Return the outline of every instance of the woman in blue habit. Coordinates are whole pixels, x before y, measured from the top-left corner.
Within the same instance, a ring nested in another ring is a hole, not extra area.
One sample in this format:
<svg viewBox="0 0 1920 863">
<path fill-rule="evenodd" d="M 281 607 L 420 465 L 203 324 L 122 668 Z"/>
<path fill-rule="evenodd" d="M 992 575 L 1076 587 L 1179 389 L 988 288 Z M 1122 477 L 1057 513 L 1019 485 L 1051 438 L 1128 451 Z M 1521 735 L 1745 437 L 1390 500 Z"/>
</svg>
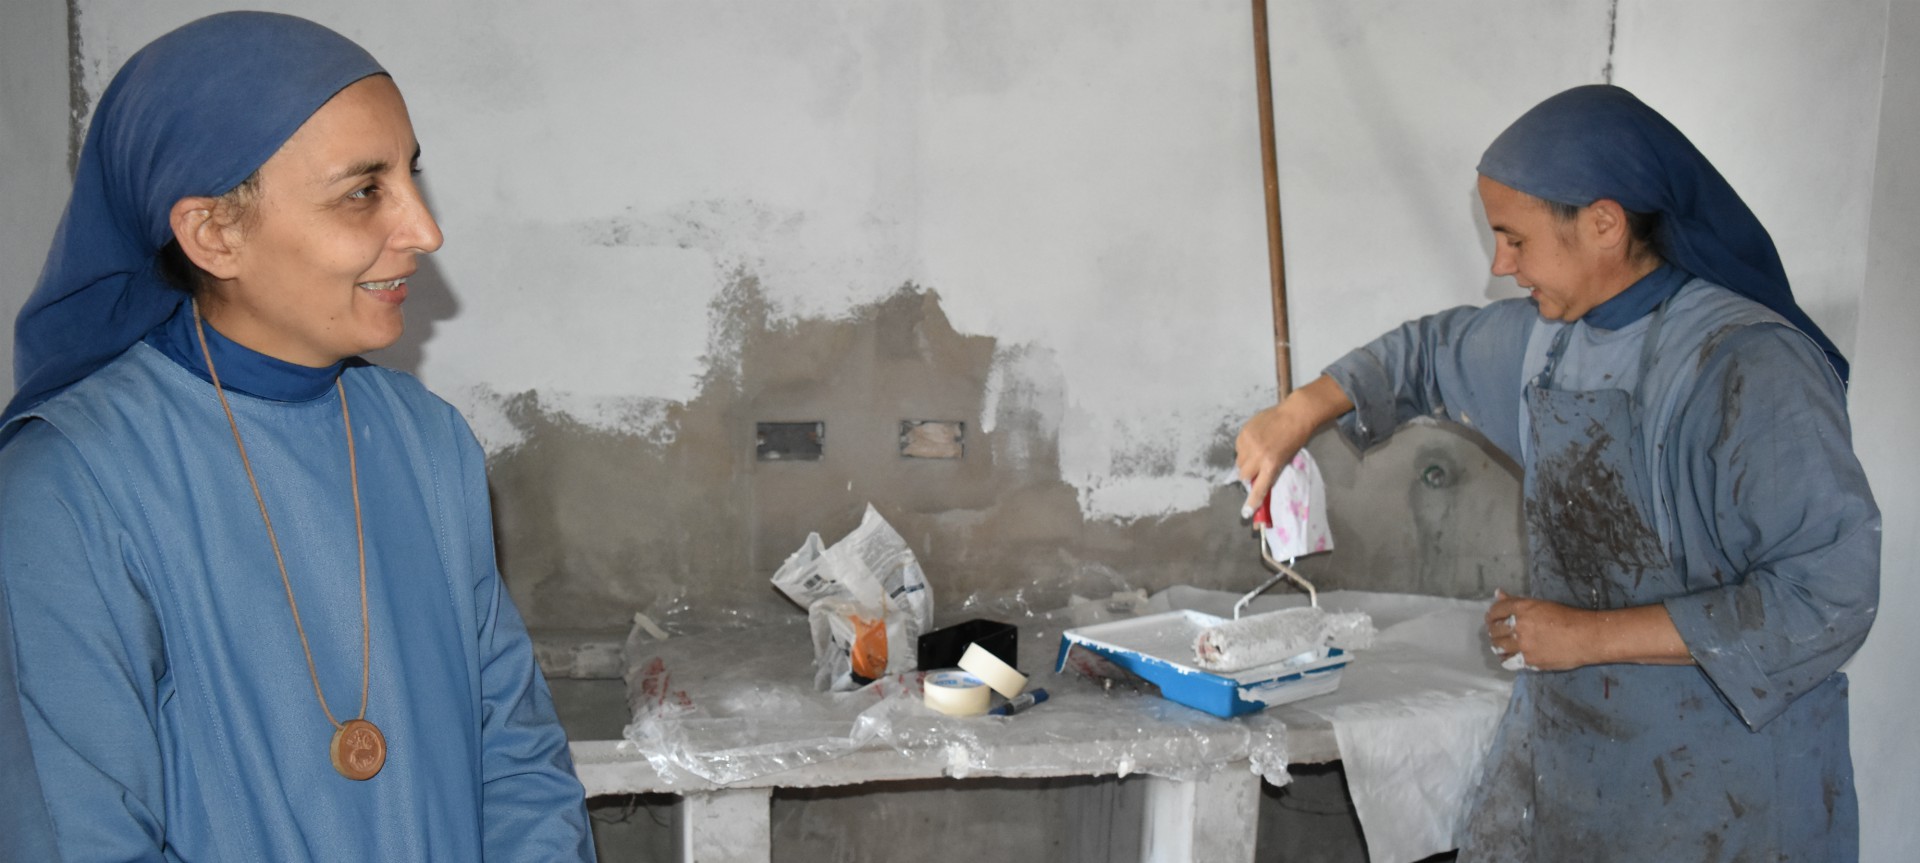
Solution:
<svg viewBox="0 0 1920 863">
<path fill-rule="evenodd" d="M 1240 469 L 1258 497 L 1316 427 L 1331 421 L 1359 447 L 1375 445 L 1412 418 L 1434 414 L 1474 428 L 1524 467 L 1529 597 L 1496 597 L 1485 618 L 1493 650 L 1522 666 L 1461 840 L 1461 861 L 1620 861 L 1854 860 L 1858 821 L 1848 741 L 1847 678 L 1837 670 L 1864 641 L 1878 605 L 1880 517 L 1852 447 L 1845 401 L 1846 360 L 1796 303 L 1770 236 L 1726 181 L 1671 123 L 1622 88 L 1591 85 L 1559 93 L 1527 112 L 1493 142 L 1479 163 L 1479 195 L 1495 239 L 1493 274 L 1513 277 L 1530 297 L 1446 311 L 1407 324 L 1336 361 L 1320 378 L 1249 422 L 1239 438 Z"/>
<path fill-rule="evenodd" d="M 483 455 L 461 416 L 410 377 L 357 359 L 399 338 L 408 278 L 443 239 L 414 182 L 419 150 L 396 83 L 359 46 L 310 21 L 266 13 L 228 13 L 190 22 L 133 55 L 102 96 L 82 151 L 72 195 L 39 282 L 16 323 L 17 391 L 0 426 L 0 819 L 0 858 L 79 861 L 591 860 L 593 853 L 579 784 L 524 627 L 495 569 Z"/>
</svg>

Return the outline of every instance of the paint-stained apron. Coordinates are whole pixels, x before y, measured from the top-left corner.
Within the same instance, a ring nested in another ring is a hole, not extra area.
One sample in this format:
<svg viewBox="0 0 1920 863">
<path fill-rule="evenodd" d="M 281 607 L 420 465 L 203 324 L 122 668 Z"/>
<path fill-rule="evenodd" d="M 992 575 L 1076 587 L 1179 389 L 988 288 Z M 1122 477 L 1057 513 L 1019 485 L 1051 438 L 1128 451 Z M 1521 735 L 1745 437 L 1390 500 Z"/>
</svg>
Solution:
<svg viewBox="0 0 1920 863">
<path fill-rule="evenodd" d="M 1560 672 L 1522 672 L 1493 744 L 1462 835 L 1461 861 L 1701 861 L 1848 860 L 1857 844 L 1850 764 L 1846 756 L 1845 681 L 1840 674 L 1801 698 L 1801 703 L 1757 732 L 1745 725 L 1695 666 L 1600 665 Z M 1644 412 L 1641 390 L 1558 390 L 1552 381 L 1571 328 L 1560 330 L 1544 370 L 1525 390 L 1532 442 L 1524 479 L 1532 596 L 1590 610 L 1647 605 L 1687 592 L 1653 525 L 1653 496 L 1639 423 Z M 1646 381 L 1666 309 L 1655 310 L 1640 355 L 1640 382 Z"/>
</svg>

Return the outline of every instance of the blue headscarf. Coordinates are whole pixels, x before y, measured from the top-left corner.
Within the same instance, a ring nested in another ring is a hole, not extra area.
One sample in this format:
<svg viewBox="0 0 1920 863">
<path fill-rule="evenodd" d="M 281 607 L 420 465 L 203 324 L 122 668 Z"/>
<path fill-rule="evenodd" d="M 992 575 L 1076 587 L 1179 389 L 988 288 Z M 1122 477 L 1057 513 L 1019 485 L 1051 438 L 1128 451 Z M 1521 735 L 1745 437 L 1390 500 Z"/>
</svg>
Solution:
<svg viewBox="0 0 1920 863">
<path fill-rule="evenodd" d="M 1824 352 L 1844 385 L 1850 366 L 1832 342 L 1796 303 L 1775 246 L 1764 227 L 1714 167 L 1677 128 L 1626 90 L 1608 85 L 1588 85 L 1561 92 L 1528 111 L 1496 138 L 1483 155 L 1478 173 L 1514 189 L 1548 201 L 1582 207 L 1604 198 L 1614 200 L 1628 211 L 1660 214 L 1656 237 L 1667 261 L 1693 274 L 1763 304 L 1812 338 Z"/>
<path fill-rule="evenodd" d="M 308 118 L 342 88 L 384 70 L 364 49 L 329 29 L 295 16 L 258 12 L 230 12 L 202 18 L 160 37 L 130 58 L 101 97 L 85 141 L 68 204 L 37 285 L 17 318 L 15 333 L 15 394 L 0 421 L 9 420 L 99 369 L 173 314 L 187 295 L 171 287 L 158 269 L 158 252 L 173 239 L 169 210 L 182 197 L 224 195 L 251 176 Z"/>
</svg>

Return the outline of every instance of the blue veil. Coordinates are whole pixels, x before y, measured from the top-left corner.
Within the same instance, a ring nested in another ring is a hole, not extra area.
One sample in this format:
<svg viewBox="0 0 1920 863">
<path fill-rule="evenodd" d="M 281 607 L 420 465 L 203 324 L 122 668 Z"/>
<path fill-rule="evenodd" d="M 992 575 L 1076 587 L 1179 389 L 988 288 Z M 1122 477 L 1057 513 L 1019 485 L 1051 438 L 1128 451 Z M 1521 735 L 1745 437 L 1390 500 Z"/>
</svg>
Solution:
<svg viewBox="0 0 1920 863">
<path fill-rule="evenodd" d="M 1477 172 L 1514 189 L 1554 203 L 1585 206 L 1606 197 L 1629 211 L 1661 214 L 1657 235 L 1667 261 L 1686 271 L 1763 304 L 1812 338 L 1825 354 L 1844 385 L 1850 366 L 1838 349 L 1796 303 L 1775 246 L 1764 227 L 1715 168 L 1676 127 L 1625 89 L 1607 85 L 1589 85 L 1566 90 L 1532 108 L 1498 136 L 1484 153 Z"/>
<path fill-rule="evenodd" d="M 364 49 L 329 29 L 298 17 L 260 12 L 230 12 L 202 18 L 158 38 L 130 58 L 102 95 L 85 139 L 70 198 L 38 282 L 15 322 L 15 394 L 0 418 L 3 424 L 100 368 L 172 315 L 187 295 L 171 287 L 158 269 L 157 252 L 172 240 L 169 211 L 181 197 L 223 195 L 250 177 L 308 118 L 342 88 L 384 70 Z"/>
</svg>

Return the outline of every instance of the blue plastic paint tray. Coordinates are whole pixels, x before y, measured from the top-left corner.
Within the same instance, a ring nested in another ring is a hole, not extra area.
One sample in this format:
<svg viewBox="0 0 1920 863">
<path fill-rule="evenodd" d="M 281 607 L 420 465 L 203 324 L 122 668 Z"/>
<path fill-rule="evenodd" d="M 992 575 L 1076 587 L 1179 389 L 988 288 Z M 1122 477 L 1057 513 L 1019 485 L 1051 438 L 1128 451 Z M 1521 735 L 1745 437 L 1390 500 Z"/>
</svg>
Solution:
<svg viewBox="0 0 1920 863">
<path fill-rule="evenodd" d="M 1243 715 L 1337 690 L 1341 672 L 1352 656 L 1337 648 L 1325 648 L 1279 662 L 1223 674 L 1203 670 L 1194 665 L 1193 643 L 1202 631 L 1227 620 L 1197 611 L 1174 611 L 1073 629 L 1063 633 L 1056 671 L 1072 668 L 1088 676 L 1125 682 L 1176 702 L 1223 718 Z"/>
</svg>

